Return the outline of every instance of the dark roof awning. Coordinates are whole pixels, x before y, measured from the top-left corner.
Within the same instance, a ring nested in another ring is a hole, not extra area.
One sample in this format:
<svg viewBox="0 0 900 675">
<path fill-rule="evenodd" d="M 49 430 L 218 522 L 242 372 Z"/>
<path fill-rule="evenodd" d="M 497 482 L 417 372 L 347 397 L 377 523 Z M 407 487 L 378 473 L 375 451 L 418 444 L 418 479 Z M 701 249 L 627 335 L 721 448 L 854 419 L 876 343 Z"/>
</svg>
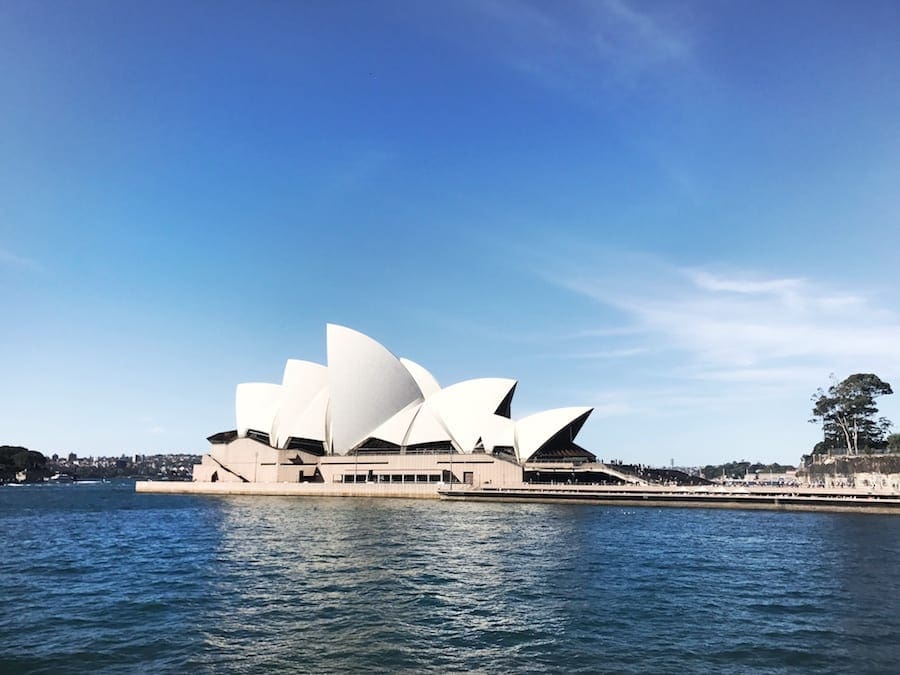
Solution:
<svg viewBox="0 0 900 675">
<path fill-rule="evenodd" d="M 535 462 L 550 459 L 583 459 L 592 462 L 596 460 L 596 456 L 583 448 L 573 443 L 554 447 L 546 447 L 533 455 L 530 461 Z"/>
<path fill-rule="evenodd" d="M 231 430 L 227 431 L 221 431 L 206 438 L 211 444 L 223 444 L 228 443 L 234 440 L 238 437 L 237 430 Z"/>
</svg>

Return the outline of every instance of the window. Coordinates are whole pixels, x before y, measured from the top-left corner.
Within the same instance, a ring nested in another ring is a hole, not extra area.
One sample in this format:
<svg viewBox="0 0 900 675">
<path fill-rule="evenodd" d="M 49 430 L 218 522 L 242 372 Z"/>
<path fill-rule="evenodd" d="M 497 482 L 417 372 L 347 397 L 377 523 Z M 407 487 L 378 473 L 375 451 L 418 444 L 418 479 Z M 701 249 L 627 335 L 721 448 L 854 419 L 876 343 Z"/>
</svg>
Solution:
<svg viewBox="0 0 900 675">
<path fill-rule="evenodd" d="M 310 439 L 291 437 L 287 440 L 286 449 L 295 450 L 300 450 L 314 455 L 321 456 L 325 454 L 324 442 Z"/>
<path fill-rule="evenodd" d="M 437 442 L 424 443 L 406 447 L 405 454 L 443 454 L 456 453 L 455 449 L 450 441 L 441 441 Z"/>
<path fill-rule="evenodd" d="M 267 433 L 251 429 L 247 430 L 247 437 L 249 438 L 268 445 L 270 442 L 269 434 Z"/>
</svg>

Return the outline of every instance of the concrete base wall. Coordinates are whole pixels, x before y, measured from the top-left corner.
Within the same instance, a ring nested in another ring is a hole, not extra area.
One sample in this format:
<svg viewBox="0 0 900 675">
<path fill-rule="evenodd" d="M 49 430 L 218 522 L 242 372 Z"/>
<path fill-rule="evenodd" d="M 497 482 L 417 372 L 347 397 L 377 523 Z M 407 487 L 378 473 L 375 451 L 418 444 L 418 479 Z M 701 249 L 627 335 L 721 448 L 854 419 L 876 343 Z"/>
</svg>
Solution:
<svg viewBox="0 0 900 675">
<path fill-rule="evenodd" d="M 885 454 L 845 455 L 814 455 L 811 462 L 797 473 L 810 485 L 829 487 L 854 487 L 858 489 L 881 489 L 900 490 L 900 453 Z"/>
<path fill-rule="evenodd" d="M 280 484 L 314 480 L 331 485 L 355 485 L 373 483 L 382 486 L 401 484 L 434 486 L 441 482 L 465 483 L 477 487 L 487 486 L 500 487 L 521 484 L 523 477 L 522 467 L 514 461 L 486 454 L 424 454 L 340 455 L 315 456 L 302 451 L 276 449 L 253 439 L 239 438 L 225 444 L 213 444 L 208 455 L 202 456 L 200 464 L 194 466 L 193 480 L 200 483 L 255 484 Z"/>
<path fill-rule="evenodd" d="M 865 472 L 850 474 L 825 474 L 809 479 L 814 483 L 823 485 L 825 487 L 851 487 L 859 489 L 864 489 L 868 488 L 882 490 L 900 490 L 900 473 L 886 474 Z"/>
<path fill-rule="evenodd" d="M 254 483 L 278 483 L 285 482 L 296 483 L 304 479 L 311 480 L 315 473 L 319 457 L 299 450 L 290 450 L 276 449 L 254 440 L 246 438 L 240 438 L 226 444 L 212 444 L 209 454 L 201 456 L 201 464 L 194 465 L 193 478 L 197 482 Z"/>
<path fill-rule="evenodd" d="M 494 486 L 521 485 L 523 475 L 521 466 L 516 463 L 484 454 L 411 455 L 364 455 L 360 457 L 333 455 L 320 458 L 319 469 L 326 483 L 342 483 L 349 475 L 376 482 L 401 476 L 403 481 L 412 476 L 414 481 L 423 476 L 428 477 L 440 476 L 439 480 L 449 483 L 451 473 L 455 483 L 467 482 L 475 486 L 493 485 Z"/>
<path fill-rule="evenodd" d="M 135 484 L 137 492 L 163 494 L 240 495 L 318 497 L 373 497 L 396 498 L 439 499 L 438 489 L 449 487 L 445 485 L 389 484 L 384 485 L 372 484 L 277 483 L 249 483 L 140 481 Z"/>
</svg>

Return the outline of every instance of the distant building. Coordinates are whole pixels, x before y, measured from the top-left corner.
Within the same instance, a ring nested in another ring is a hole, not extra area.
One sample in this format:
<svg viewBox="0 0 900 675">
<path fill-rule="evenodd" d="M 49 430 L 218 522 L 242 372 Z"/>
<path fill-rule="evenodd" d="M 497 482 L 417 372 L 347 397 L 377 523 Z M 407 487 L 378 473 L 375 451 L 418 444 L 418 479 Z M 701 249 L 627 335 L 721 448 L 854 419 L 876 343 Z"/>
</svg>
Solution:
<svg viewBox="0 0 900 675">
<path fill-rule="evenodd" d="M 789 485 L 798 484 L 797 470 L 789 470 L 777 473 L 773 472 L 754 472 L 748 471 L 745 475 L 744 480 L 746 483 L 766 485 Z"/>
</svg>

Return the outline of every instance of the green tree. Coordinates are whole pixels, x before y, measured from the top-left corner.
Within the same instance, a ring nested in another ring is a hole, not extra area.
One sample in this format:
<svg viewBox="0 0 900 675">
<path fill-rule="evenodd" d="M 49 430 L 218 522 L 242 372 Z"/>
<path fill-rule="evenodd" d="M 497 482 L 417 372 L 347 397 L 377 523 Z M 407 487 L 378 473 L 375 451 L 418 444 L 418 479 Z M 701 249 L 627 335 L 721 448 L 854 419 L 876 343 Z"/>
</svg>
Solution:
<svg viewBox="0 0 900 675">
<path fill-rule="evenodd" d="M 878 396 L 893 394 L 891 386 L 874 374 L 857 372 L 838 383 L 832 373 L 832 384 L 826 391 L 821 388 L 812 396 L 813 408 L 811 422 L 823 424 L 824 440 L 816 449 L 845 448 L 847 453 L 852 455 L 859 454 L 860 449 L 884 448 L 886 434 L 892 424 L 885 417 L 876 418 L 878 411 L 875 400 Z"/>
<path fill-rule="evenodd" d="M 890 452 L 900 452 L 900 433 L 893 433 L 888 436 L 887 441 L 887 447 Z"/>
<path fill-rule="evenodd" d="M 0 481 L 13 479 L 16 474 L 22 470 L 39 473 L 45 471 L 46 457 L 36 451 L 32 451 L 20 446 L 1 445 L 0 450 Z"/>
</svg>

